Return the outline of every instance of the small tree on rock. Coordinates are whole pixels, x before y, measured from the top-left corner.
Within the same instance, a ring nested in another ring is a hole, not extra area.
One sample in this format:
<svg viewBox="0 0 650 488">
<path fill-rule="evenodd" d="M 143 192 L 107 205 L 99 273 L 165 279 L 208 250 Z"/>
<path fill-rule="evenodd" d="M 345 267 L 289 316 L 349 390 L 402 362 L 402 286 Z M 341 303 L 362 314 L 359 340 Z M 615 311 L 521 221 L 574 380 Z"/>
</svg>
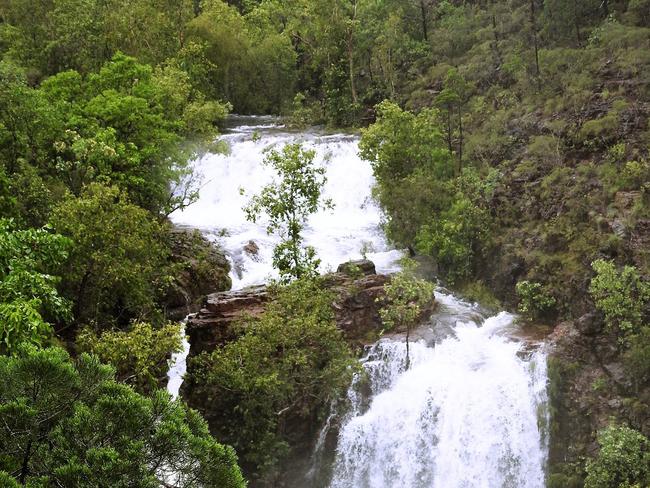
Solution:
<svg viewBox="0 0 650 488">
<path fill-rule="evenodd" d="M 405 260 L 402 271 L 392 276 L 390 281 L 384 287 L 386 304 L 380 309 L 379 313 L 386 330 L 406 329 L 406 369 L 410 368 L 409 342 L 411 329 L 420 321 L 425 310 L 433 301 L 434 284 L 425 280 L 416 278 L 413 274 L 414 262 L 409 260 Z"/>
<path fill-rule="evenodd" d="M 278 233 L 282 241 L 275 247 L 273 255 L 273 266 L 279 271 L 282 281 L 286 282 L 315 275 L 320 262 L 317 258 L 313 247 L 303 245 L 302 231 L 308 217 L 320 208 L 332 208 L 331 201 L 321 199 L 322 189 L 326 181 L 325 169 L 315 167 L 314 163 L 315 151 L 305 149 L 299 144 L 286 144 L 282 151 L 270 150 L 262 163 L 269 165 L 277 172 L 280 179 L 265 186 L 258 195 L 254 196 L 244 210 L 249 221 L 256 222 L 263 212 L 269 219 L 266 229 L 268 234 Z"/>
</svg>

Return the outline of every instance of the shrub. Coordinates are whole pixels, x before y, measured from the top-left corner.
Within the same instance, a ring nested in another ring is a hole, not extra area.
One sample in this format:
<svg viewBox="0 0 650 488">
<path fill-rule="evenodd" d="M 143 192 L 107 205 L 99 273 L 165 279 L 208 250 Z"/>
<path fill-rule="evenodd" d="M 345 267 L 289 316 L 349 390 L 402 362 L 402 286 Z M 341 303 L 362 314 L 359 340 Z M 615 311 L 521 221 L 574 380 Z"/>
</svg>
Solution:
<svg viewBox="0 0 650 488">
<path fill-rule="evenodd" d="M 590 284 L 589 291 L 598 309 L 604 313 L 607 327 L 611 330 L 616 330 L 624 341 L 628 335 L 638 332 L 643 320 L 644 309 L 650 298 L 650 283 L 643 281 L 637 269 L 631 266 L 625 266 L 619 272 L 613 262 L 600 259 L 592 262 L 592 267 L 596 273 Z"/>
<path fill-rule="evenodd" d="M 88 352 L 94 354 L 103 362 L 113 365 L 116 369 L 118 380 L 127 382 L 141 391 L 147 392 L 156 388 L 160 379 L 164 377 L 168 369 L 168 360 L 171 354 L 182 351 L 182 340 L 179 323 L 170 323 L 156 329 L 150 323 L 140 322 L 134 322 L 128 331 L 108 331 L 98 336 L 91 328 L 84 329 L 78 336 L 77 345 L 80 351 Z"/>
<path fill-rule="evenodd" d="M 601 448 L 597 457 L 587 463 L 587 477 L 585 481 L 585 488 L 630 488 L 647 486 L 650 481 L 650 441 L 640 433 L 627 427 L 611 426 L 599 433 L 598 440 Z"/>
<path fill-rule="evenodd" d="M 526 280 L 516 283 L 516 292 L 519 298 L 518 311 L 530 320 L 536 320 L 545 316 L 551 312 L 555 306 L 556 300 L 544 289 L 543 285 L 537 282 L 532 282 Z"/>
</svg>

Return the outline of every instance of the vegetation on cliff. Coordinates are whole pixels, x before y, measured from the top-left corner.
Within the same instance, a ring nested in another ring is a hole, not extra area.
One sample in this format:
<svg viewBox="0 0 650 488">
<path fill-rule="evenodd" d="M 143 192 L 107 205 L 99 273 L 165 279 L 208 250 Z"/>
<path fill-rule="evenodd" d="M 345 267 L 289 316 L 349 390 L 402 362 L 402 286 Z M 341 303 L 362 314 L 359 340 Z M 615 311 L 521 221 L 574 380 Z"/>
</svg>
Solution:
<svg viewBox="0 0 650 488">
<path fill-rule="evenodd" d="M 186 380 L 193 385 L 193 397 L 201 402 L 209 413 L 207 419 L 217 436 L 235 447 L 240 457 L 245 472 L 254 478 L 270 482 L 280 475 L 279 465 L 290 453 L 290 445 L 302 440 L 290 438 L 291 433 L 309 431 L 330 405 L 349 385 L 355 362 L 352 352 L 336 325 L 332 303 L 335 296 L 323 287 L 318 280 L 302 279 L 285 286 L 277 286 L 269 291 L 274 296 L 259 319 L 245 318 L 241 321 L 241 336 L 209 353 L 203 353 L 192 359 L 189 368 L 193 374 Z M 294 424 L 306 423 L 308 429 L 298 428 Z"/>
</svg>

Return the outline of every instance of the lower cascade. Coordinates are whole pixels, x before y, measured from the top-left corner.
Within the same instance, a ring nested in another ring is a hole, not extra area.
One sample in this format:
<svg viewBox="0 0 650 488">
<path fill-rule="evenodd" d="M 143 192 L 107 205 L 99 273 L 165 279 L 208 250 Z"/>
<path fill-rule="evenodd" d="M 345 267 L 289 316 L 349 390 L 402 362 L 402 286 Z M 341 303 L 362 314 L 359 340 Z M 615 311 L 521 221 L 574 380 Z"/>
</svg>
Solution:
<svg viewBox="0 0 650 488">
<path fill-rule="evenodd" d="M 405 372 L 406 346 L 404 342 L 383 340 L 372 347 L 363 361 L 364 374 L 358 376 L 349 390 L 350 410 L 343 422 L 339 436 L 331 488 L 543 488 L 547 448 L 547 391 L 546 358 L 542 351 L 524 351 L 524 343 L 508 338 L 508 331 L 513 329 L 513 316 L 505 312 L 485 319 L 469 305 L 448 295 L 437 295 L 443 310 L 433 316 L 431 332 L 438 333 L 447 329 L 447 337 L 428 347 L 424 339 L 410 345 L 410 368 Z M 360 392 L 363 381 L 371 392 L 368 402 Z"/>
</svg>

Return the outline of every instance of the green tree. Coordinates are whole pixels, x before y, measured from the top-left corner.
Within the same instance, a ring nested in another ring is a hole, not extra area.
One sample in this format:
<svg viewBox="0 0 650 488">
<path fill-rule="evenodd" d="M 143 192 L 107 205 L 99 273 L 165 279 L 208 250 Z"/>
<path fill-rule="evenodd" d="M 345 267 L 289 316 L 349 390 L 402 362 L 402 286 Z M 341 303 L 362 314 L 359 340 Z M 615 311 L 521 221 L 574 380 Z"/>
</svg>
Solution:
<svg viewBox="0 0 650 488">
<path fill-rule="evenodd" d="M 182 340 L 180 324 L 176 323 L 168 323 L 159 328 L 154 328 L 150 323 L 140 322 L 133 322 L 127 331 L 106 331 L 99 335 L 89 327 L 81 331 L 77 338 L 77 348 L 81 351 L 90 353 L 96 356 L 104 363 L 112 365 L 116 371 L 118 380 L 131 385 L 141 392 L 149 392 L 157 388 L 169 369 L 168 360 L 172 353 L 179 353 L 182 349 Z"/>
<path fill-rule="evenodd" d="M 225 488 L 240 488 L 245 486 L 233 449 L 216 442 L 209 434 L 206 423 L 197 412 L 188 409 L 179 402 L 172 402 L 165 391 L 157 391 L 149 398 L 140 395 L 128 386 L 114 382 L 112 368 L 100 364 L 96 358 L 83 354 L 74 363 L 65 351 L 59 348 L 42 349 L 24 348 L 16 357 L 0 357 L 0 474 L 0 479 L 12 478 L 22 485 L 35 486 L 89 487 L 167 486 L 182 487 L 217 486 Z"/>
<path fill-rule="evenodd" d="M 417 114 L 403 110 L 396 103 L 385 101 L 377 106 L 377 121 L 363 131 L 359 145 L 361 157 L 371 162 L 378 185 L 376 192 L 381 206 L 385 209 L 388 216 L 387 232 L 390 238 L 402 245 L 412 245 L 419 228 L 429 220 L 432 211 L 446 206 L 451 195 L 447 183 L 454 176 L 454 169 L 449 150 L 445 147 L 445 143 L 439 124 L 438 110 L 434 109 L 426 109 Z"/>
<path fill-rule="evenodd" d="M 243 318 L 240 337 L 208 354 L 203 354 L 191 360 L 188 369 L 189 375 L 187 379 L 196 395 L 204 396 L 215 416 L 210 419 L 211 427 L 218 437 L 233 445 L 240 454 L 246 473 L 268 481 L 278 474 L 277 465 L 288 454 L 290 430 L 289 419 L 293 423 L 301 421 L 310 422 L 344 392 L 349 385 L 355 362 L 349 347 L 336 326 L 332 305 L 333 295 L 322 288 L 318 281 L 298 280 L 287 286 L 271 288 L 272 299 L 261 318 Z"/>
<path fill-rule="evenodd" d="M 385 303 L 379 311 L 382 321 L 386 330 L 406 330 L 406 370 L 410 367 L 409 343 L 411 330 L 422 319 L 425 311 L 433 302 L 434 285 L 428 281 L 416 278 L 413 274 L 415 262 L 403 261 L 403 271 L 391 276 L 390 281 L 384 285 L 385 297 L 382 299 Z"/>
<path fill-rule="evenodd" d="M 184 187 L 190 173 L 188 162 L 216 133 L 216 124 L 223 119 L 229 109 L 229 105 L 205 101 L 201 94 L 192 89 L 187 73 L 174 66 L 162 67 L 156 70 L 122 54 L 117 54 L 97 72 L 84 77 L 73 71 L 62 72 L 45 80 L 38 91 L 65 121 L 64 127 L 57 131 L 49 143 L 53 149 L 52 157 L 56 162 L 56 176 L 65 182 L 77 196 L 85 184 L 95 181 L 109 181 L 127 191 L 136 204 L 153 212 L 165 215 L 190 203 L 196 196 L 192 190 Z"/>
<path fill-rule="evenodd" d="M 589 291 L 598 309 L 604 313 L 607 326 L 620 334 L 621 338 L 624 342 L 627 336 L 638 332 L 644 321 L 644 313 L 646 306 L 650 301 L 650 283 L 642 279 L 637 269 L 632 266 L 625 266 L 619 271 L 613 262 L 600 259 L 592 262 L 592 267 L 596 273 L 590 284 Z"/>
<path fill-rule="evenodd" d="M 272 149 L 266 156 L 263 163 L 272 167 L 280 179 L 264 187 L 259 194 L 253 197 L 245 209 L 247 219 L 255 223 L 263 212 L 269 219 L 266 229 L 269 235 L 277 232 L 282 241 L 274 248 L 273 265 L 278 270 L 283 281 L 316 276 L 319 263 L 312 246 L 303 247 L 302 234 L 307 218 L 321 208 L 331 208 L 331 201 L 321 199 L 322 189 L 326 181 L 324 168 L 319 168 L 314 165 L 315 151 L 303 149 L 300 144 L 286 144 L 281 152 Z"/>
<path fill-rule="evenodd" d="M 78 323 L 94 325 L 101 328 L 115 324 L 125 326 L 132 318 L 151 319 L 157 317 L 156 299 L 169 281 L 167 263 L 168 249 L 165 243 L 163 227 L 151 218 L 146 211 L 130 203 L 125 194 L 115 187 L 109 187 L 94 183 L 87 186 L 79 198 L 69 198 L 58 205 L 53 211 L 52 224 L 55 230 L 71 239 L 73 246 L 63 274 L 62 291 L 74 304 L 74 315 Z"/>
<path fill-rule="evenodd" d="M 611 426 L 599 433 L 598 440 L 600 447 L 600 451 L 595 459 L 589 461 L 586 468 L 587 474 L 585 481 L 585 488 L 633 488 L 647 486 L 650 482 L 650 440 L 638 432 L 630 428 L 622 426 Z"/>
<path fill-rule="evenodd" d="M 58 294 L 57 288 L 60 278 L 51 273 L 56 273 L 67 256 L 70 243 L 65 237 L 51 233 L 48 229 L 35 229 L 17 230 L 11 221 L 0 219 L 0 353 L 14 353 L 19 345 L 25 343 L 42 344 L 52 336 L 52 323 L 70 320 L 70 303 Z"/>
</svg>

